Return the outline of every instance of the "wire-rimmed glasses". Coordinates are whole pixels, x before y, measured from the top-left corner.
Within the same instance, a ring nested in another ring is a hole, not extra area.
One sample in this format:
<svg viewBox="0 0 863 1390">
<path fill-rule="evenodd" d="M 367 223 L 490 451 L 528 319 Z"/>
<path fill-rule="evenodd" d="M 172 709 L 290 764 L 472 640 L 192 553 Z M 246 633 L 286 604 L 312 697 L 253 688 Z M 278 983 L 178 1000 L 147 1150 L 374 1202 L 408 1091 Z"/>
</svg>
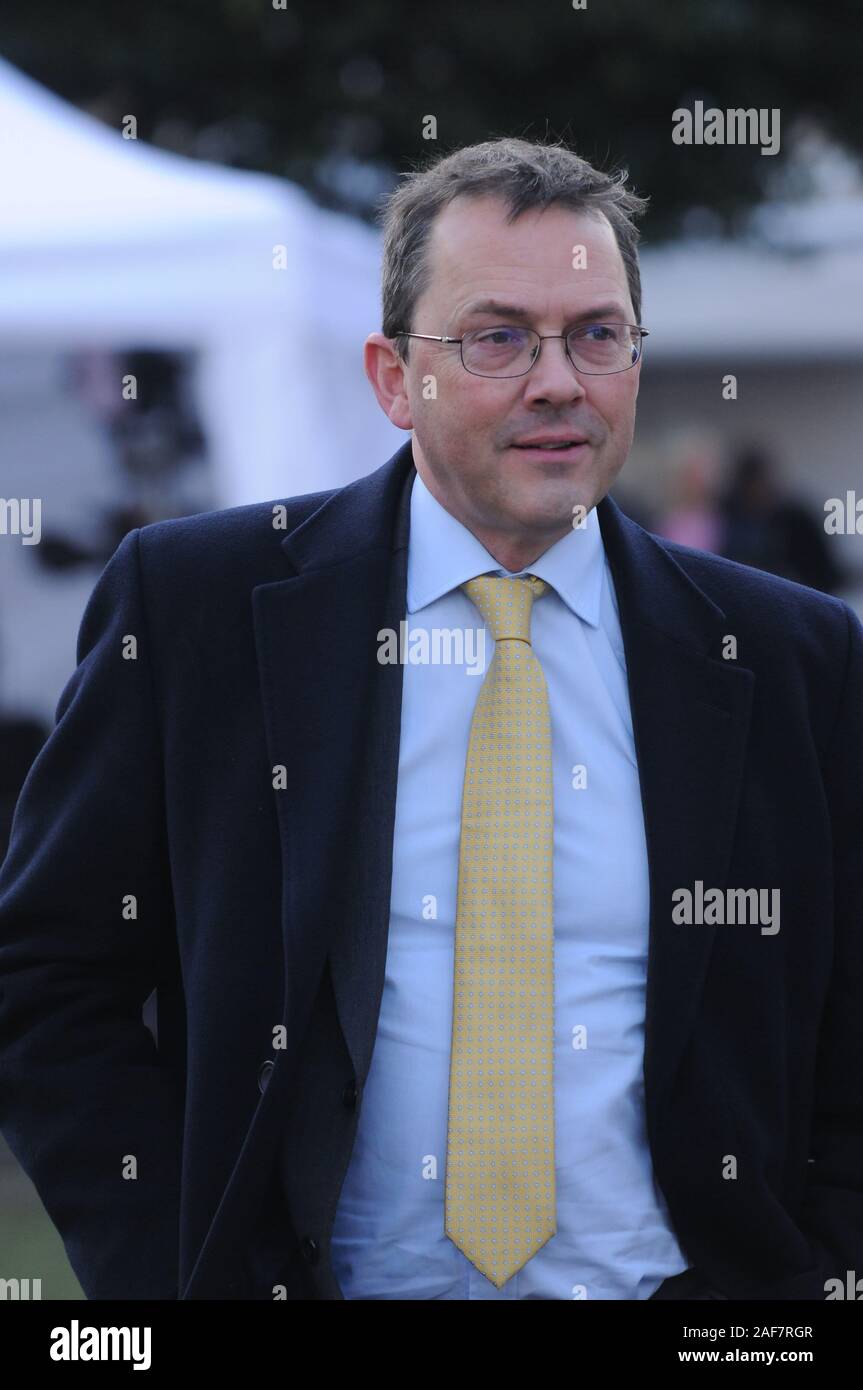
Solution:
<svg viewBox="0 0 863 1390">
<path fill-rule="evenodd" d="M 590 375 L 614 374 L 634 368 L 642 354 L 642 341 L 649 331 L 637 325 L 592 322 L 572 329 L 566 335 L 541 335 L 533 329 L 521 326 L 499 325 L 471 330 L 460 338 L 405 332 L 394 333 L 393 338 L 411 337 L 435 341 L 445 344 L 459 344 L 463 367 L 471 374 L 484 377 L 518 377 L 530 371 L 539 357 L 542 342 L 549 338 L 563 339 L 566 355 L 577 372 Z"/>
</svg>

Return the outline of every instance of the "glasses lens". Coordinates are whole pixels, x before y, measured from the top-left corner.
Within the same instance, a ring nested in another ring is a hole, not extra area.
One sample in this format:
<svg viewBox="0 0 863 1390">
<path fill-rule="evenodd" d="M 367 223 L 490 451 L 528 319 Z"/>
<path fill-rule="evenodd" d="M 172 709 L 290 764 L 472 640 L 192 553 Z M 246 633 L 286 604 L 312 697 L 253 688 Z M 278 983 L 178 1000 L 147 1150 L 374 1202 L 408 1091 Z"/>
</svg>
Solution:
<svg viewBox="0 0 863 1390">
<path fill-rule="evenodd" d="M 477 329 L 464 336 L 462 346 L 464 365 L 468 371 L 487 376 L 515 376 L 527 372 L 532 364 L 539 344 L 538 336 L 533 330 L 510 326 Z"/>
<path fill-rule="evenodd" d="M 634 332 L 630 326 L 615 324 L 590 324 L 571 331 L 567 339 L 569 352 L 577 368 L 588 374 L 612 373 L 632 367 L 638 359 L 640 348 L 640 334 Z"/>
</svg>

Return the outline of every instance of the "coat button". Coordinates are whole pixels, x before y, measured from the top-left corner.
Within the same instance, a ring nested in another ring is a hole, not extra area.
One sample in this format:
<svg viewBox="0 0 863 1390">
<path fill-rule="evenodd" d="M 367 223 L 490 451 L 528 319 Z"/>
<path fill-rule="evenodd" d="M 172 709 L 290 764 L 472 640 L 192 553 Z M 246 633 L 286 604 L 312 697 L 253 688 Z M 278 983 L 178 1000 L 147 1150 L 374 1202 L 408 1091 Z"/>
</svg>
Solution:
<svg viewBox="0 0 863 1390">
<path fill-rule="evenodd" d="M 352 1078 L 343 1088 L 342 1097 L 342 1101 L 345 1106 L 350 1109 L 354 1108 L 357 1103 L 358 1093 L 356 1081 Z"/>
<path fill-rule="evenodd" d="M 318 1258 L 319 1250 L 317 1241 L 313 1237 L 305 1236 L 301 1242 L 301 1252 L 304 1259 L 311 1264 L 316 1263 Z"/>
<path fill-rule="evenodd" d="M 258 1090 L 263 1093 L 269 1080 L 274 1064 L 273 1060 L 267 1060 L 261 1065 L 258 1076 Z"/>
</svg>

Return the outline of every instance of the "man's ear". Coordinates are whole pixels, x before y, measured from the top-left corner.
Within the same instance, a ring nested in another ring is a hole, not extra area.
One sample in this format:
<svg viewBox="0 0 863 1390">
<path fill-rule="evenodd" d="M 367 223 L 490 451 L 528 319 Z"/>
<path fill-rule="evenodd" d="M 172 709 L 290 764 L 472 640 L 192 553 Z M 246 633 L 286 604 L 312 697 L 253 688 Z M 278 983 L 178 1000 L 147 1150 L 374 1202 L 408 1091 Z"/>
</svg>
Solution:
<svg viewBox="0 0 863 1390">
<path fill-rule="evenodd" d="M 640 377 L 643 360 L 644 360 L 642 355 L 632 370 L 636 378 L 635 387 L 635 394 L 637 397 L 640 386 Z"/>
<path fill-rule="evenodd" d="M 393 424 L 408 431 L 414 427 L 406 387 L 406 367 L 396 352 L 393 340 L 376 331 L 368 336 L 364 346 L 364 368 L 381 408 Z"/>
</svg>

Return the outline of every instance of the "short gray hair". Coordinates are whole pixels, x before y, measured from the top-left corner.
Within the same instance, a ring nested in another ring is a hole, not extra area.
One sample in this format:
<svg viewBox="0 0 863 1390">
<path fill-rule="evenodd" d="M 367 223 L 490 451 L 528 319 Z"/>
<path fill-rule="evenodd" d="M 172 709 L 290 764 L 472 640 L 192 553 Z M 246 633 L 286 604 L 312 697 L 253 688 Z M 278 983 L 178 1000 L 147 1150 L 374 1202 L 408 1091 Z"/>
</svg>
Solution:
<svg viewBox="0 0 863 1390">
<path fill-rule="evenodd" d="M 633 220 L 646 210 L 649 199 L 626 189 L 627 169 L 611 174 L 602 172 L 559 141 L 533 142 L 517 137 L 501 136 L 438 156 L 428 166 L 401 175 L 401 181 L 385 201 L 379 218 L 383 231 L 382 300 L 383 335 L 397 339 L 398 352 L 407 361 L 408 341 L 397 330 L 411 330 L 414 306 L 427 285 L 429 272 L 425 250 L 432 225 L 439 212 L 458 195 L 499 196 L 508 206 L 507 221 L 511 223 L 525 210 L 558 204 L 593 216 L 603 212 L 612 226 L 624 265 L 636 321 L 640 323 L 641 287 L 637 253 L 639 232 Z"/>
</svg>

